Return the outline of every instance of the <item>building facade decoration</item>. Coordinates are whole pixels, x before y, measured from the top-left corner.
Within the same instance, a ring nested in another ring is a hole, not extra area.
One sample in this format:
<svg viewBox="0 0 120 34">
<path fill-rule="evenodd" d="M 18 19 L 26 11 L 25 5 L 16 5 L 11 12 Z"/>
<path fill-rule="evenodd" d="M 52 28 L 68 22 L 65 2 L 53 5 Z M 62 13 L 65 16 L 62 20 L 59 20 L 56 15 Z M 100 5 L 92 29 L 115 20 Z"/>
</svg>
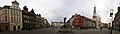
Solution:
<svg viewBox="0 0 120 34">
<path fill-rule="evenodd" d="M 19 6 L 19 3 L 17 1 L 13 1 L 12 4 L 12 6 L 5 5 L 5 6 L 0 9 L 0 29 L 3 31 L 13 31 L 22 30 L 22 25 L 23 27 L 22 20 L 22 12 Z"/>
</svg>

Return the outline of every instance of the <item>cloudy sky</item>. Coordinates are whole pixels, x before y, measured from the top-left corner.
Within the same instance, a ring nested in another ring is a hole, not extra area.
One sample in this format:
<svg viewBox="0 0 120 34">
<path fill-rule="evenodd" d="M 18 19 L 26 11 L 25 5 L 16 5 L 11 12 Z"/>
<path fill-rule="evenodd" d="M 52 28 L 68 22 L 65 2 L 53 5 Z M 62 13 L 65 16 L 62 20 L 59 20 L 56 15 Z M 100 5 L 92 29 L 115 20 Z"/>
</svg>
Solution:
<svg viewBox="0 0 120 34">
<path fill-rule="evenodd" d="M 67 17 L 68 20 L 72 15 L 75 15 L 73 14 L 77 13 L 83 16 L 87 17 L 91 19 L 92 18 L 94 6 L 96 6 L 97 10 L 96 8 L 97 12 L 97 14 L 101 16 L 101 21 L 105 23 L 108 23 L 110 18 L 109 16 L 110 10 L 110 9 L 114 9 L 114 15 L 117 11 L 117 7 L 119 6 L 120 0 L 17 0 L 19 3 L 21 8 L 21 10 L 23 6 L 27 6 L 29 8 L 29 12 L 32 8 L 34 9 L 36 14 L 41 14 L 43 18 L 44 17 L 47 18 L 49 22 L 54 21 L 63 21 L 63 18 L 66 17 Z M 0 7 L 3 7 L 5 5 L 11 5 L 11 2 L 15 0 L 0 0 Z"/>
</svg>

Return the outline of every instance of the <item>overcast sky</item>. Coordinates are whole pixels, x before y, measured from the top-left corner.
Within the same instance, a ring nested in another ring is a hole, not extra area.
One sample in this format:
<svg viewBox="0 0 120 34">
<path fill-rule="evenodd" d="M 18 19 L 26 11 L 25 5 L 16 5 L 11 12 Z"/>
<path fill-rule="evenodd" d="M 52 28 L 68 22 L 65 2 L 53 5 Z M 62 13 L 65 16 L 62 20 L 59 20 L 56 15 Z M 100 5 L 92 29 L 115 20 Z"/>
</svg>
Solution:
<svg viewBox="0 0 120 34">
<path fill-rule="evenodd" d="M 87 17 L 91 19 L 92 18 L 94 6 L 96 6 L 97 10 L 96 8 L 97 14 L 101 16 L 101 21 L 105 23 L 108 23 L 110 18 L 109 17 L 110 9 L 114 9 L 114 15 L 117 11 L 117 9 L 119 5 L 120 1 L 120 0 L 17 0 L 19 3 L 21 8 L 21 10 L 23 6 L 27 6 L 29 8 L 29 12 L 32 8 L 34 9 L 36 14 L 41 14 L 43 18 L 44 17 L 47 18 L 49 22 L 54 21 L 63 21 L 63 18 L 66 17 L 67 17 L 68 20 L 72 15 L 75 15 L 73 14 L 77 13 L 83 16 Z M 0 7 L 3 7 L 5 5 L 11 5 L 11 2 L 15 0 L 0 0 Z"/>
</svg>

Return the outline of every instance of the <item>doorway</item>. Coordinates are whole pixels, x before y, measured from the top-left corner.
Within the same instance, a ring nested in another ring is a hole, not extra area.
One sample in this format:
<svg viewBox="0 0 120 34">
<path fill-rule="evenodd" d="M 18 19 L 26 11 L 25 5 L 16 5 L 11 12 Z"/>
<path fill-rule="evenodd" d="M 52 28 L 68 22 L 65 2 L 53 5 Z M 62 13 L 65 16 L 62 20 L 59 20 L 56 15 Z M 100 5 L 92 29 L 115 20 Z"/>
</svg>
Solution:
<svg viewBox="0 0 120 34">
<path fill-rule="evenodd" d="M 13 31 L 16 31 L 16 26 L 14 24 L 13 28 Z"/>
<path fill-rule="evenodd" d="M 20 24 L 18 27 L 18 30 L 20 30 Z"/>
</svg>

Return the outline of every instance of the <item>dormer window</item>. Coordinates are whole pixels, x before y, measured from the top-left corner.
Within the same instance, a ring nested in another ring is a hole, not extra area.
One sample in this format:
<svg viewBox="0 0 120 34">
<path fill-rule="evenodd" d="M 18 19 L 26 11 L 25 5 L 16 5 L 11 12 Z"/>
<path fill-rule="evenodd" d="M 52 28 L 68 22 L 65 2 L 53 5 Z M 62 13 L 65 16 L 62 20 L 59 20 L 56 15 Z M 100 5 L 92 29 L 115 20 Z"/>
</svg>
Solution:
<svg viewBox="0 0 120 34">
<path fill-rule="evenodd" d="M 15 6 L 14 7 L 15 9 Z"/>
</svg>

